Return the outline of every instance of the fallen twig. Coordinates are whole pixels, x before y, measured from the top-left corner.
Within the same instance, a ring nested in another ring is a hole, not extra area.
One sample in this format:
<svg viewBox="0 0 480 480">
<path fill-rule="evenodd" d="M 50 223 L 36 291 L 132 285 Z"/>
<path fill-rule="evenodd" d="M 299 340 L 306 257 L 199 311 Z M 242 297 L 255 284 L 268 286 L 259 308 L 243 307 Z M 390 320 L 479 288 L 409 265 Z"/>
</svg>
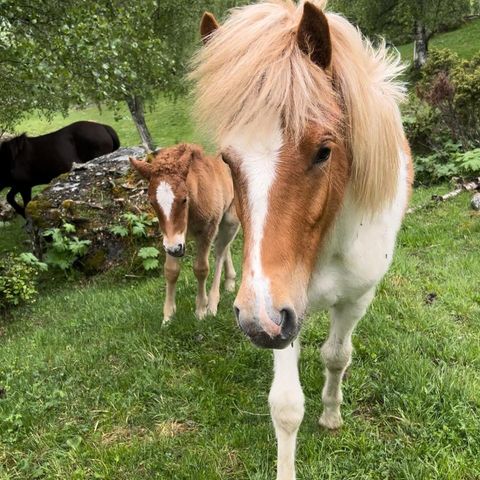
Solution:
<svg viewBox="0 0 480 480">
<path fill-rule="evenodd" d="M 465 191 L 472 191 L 480 189 L 480 177 L 473 181 L 463 184 L 459 186 L 454 190 L 443 195 L 432 195 L 431 200 L 424 204 L 414 207 L 408 209 L 406 213 L 413 213 L 417 211 L 439 203 L 448 200 L 457 196 L 461 193 Z"/>
</svg>

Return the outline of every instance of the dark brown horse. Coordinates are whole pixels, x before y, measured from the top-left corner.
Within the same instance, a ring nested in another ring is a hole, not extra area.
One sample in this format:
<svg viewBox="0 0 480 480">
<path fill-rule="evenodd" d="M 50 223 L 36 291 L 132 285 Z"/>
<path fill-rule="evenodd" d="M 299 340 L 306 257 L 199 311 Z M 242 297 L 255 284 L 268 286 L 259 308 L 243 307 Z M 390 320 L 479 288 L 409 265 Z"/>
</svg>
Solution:
<svg viewBox="0 0 480 480">
<path fill-rule="evenodd" d="M 84 163 L 96 157 L 110 153 L 119 148 L 120 144 L 118 136 L 113 128 L 107 125 L 85 121 L 79 121 L 54 132 L 36 137 L 29 137 L 24 134 L 0 144 L 0 191 L 7 187 L 12 187 L 7 195 L 7 201 L 20 215 L 25 216 L 25 209 L 31 198 L 32 187 L 37 185 L 46 184 L 62 173 L 70 171 L 74 162 L 79 163 Z M 23 201 L 23 207 L 16 202 L 15 197 L 17 193 L 21 194 Z"/>
</svg>

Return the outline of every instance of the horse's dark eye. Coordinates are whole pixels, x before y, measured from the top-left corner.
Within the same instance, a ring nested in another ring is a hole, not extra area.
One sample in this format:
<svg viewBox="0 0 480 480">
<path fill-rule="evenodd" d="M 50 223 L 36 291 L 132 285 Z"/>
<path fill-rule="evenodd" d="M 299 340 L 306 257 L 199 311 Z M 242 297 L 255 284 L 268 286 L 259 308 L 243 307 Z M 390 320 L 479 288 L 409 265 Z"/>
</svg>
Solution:
<svg viewBox="0 0 480 480">
<path fill-rule="evenodd" d="M 221 157 L 222 161 L 228 165 L 230 164 L 230 159 L 229 159 L 228 155 L 224 154 L 226 153 L 221 153 Z"/>
<path fill-rule="evenodd" d="M 183 204 L 186 204 L 187 202 L 187 198 L 185 197 L 182 201 Z"/>
<path fill-rule="evenodd" d="M 330 158 L 331 153 L 331 149 L 328 147 L 321 147 L 316 153 L 314 158 L 313 161 L 314 164 L 320 164 L 326 161 Z"/>
</svg>

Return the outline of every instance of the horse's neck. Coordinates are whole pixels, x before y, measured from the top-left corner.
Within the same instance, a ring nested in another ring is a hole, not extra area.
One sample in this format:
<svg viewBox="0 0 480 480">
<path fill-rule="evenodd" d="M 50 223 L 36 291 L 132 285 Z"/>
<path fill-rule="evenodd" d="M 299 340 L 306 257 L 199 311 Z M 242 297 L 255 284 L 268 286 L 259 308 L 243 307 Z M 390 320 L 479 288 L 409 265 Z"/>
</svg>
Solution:
<svg viewBox="0 0 480 480">
<path fill-rule="evenodd" d="M 382 210 L 374 214 L 366 213 L 355 200 L 351 184 L 347 189 L 343 205 L 324 244 L 321 246 L 311 280 L 308 295 L 311 307 L 328 307 L 338 302 L 352 300 L 374 287 L 383 276 L 391 262 L 397 234 L 406 209 L 409 186 L 406 164 L 402 164 L 398 182 L 397 191 L 394 201 Z"/>
</svg>

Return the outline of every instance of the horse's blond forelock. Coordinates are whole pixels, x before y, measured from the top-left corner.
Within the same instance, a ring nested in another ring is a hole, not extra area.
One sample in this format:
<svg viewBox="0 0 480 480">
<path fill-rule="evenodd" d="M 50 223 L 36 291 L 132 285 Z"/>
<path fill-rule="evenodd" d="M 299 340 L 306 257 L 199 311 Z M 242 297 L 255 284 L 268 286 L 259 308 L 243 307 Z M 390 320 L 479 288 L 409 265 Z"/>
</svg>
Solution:
<svg viewBox="0 0 480 480">
<path fill-rule="evenodd" d="M 398 104 L 403 95 L 403 86 L 394 80 L 402 70 L 398 59 L 389 59 L 385 46 L 374 49 L 349 22 L 339 15 L 327 14 L 333 50 L 331 67 L 326 72 L 309 61 L 298 45 L 296 35 L 303 11 L 303 2 L 296 4 L 291 1 L 272 0 L 232 10 L 228 19 L 210 38 L 206 46 L 194 56 L 191 76 L 195 81 L 195 113 L 198 122 L 219 142 L 230 133 L 251 123 L 260 121 L 266 112 L 275 112 L 281 115 L 285 131 L 296 141 L 300 140 L 308 124 L 313 122 L 336 134 L 344 132 L 352 159 L 352 184 L 358 203 L 372 213 L 392 200 L 395 194 L 400 160 L 399 155 L 404 139 Z M 319 8 L 324 9 L 327 1 L 312 1 Z"/>
</svg>

